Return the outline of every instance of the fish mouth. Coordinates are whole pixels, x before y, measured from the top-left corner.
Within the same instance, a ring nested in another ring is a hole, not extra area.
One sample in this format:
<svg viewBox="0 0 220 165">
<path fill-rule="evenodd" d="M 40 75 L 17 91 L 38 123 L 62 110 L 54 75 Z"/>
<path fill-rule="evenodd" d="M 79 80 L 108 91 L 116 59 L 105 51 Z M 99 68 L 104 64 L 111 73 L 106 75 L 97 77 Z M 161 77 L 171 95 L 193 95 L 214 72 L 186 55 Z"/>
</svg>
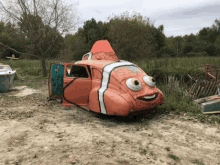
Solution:
<svg viewBox="0 0 220 165">
<path fill-rule="evenodd" d="M 147 101 L 152 101 L 156 99 L 157 98 L 157 94 L 152 94 L 154 95 L 150 95 L 142 96 L 137 98 L 138 100 Z"/>
</svg>

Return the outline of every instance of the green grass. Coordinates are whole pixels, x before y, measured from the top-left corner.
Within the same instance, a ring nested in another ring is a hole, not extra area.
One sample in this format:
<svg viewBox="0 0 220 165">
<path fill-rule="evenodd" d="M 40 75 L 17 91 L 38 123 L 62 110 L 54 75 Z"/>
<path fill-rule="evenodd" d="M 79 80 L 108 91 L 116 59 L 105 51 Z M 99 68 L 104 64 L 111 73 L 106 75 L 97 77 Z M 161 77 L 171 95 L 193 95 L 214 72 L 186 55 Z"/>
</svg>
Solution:
<svg viewBox="0 0 220 165">
<path fill-rule="evenodd" d="M 141 149 L 140 152 L 140 154 L 145 155 L 147 154 L 147 150 L 145 149 Z"/>
<path fill-rule="evenodd" d="M 172 160 L 179 161 L 180 160 L 179 157 L 178 157 L 173 154 L 169 154 L 169 156 L 168 154 L 169 158 L 174 159 Z"/>
<path fill-rule="evenodd" d="M 179 58 L 166 58 L 149 60 L 149 59 L 144 60 L 140 60 L 132 61 L 135 63 L 139 65 L 142 69 L 147 70 L 158 69 L 156 68 L 172 69 L 176 68 L 187 69 L 191 68 L 194 66 L 198 66 L 206 64 L 209 64 L 220 65 L 220 58 L 202 57 L 183 57 Z"/>
<path fill-rule="evenodd" d="M 196 159 L 191 161 L 193 162 L 192 163 L 200 165 L 204 165 L 205 164 L 201 161 Z"/>
<path fill-rule="evenodd" d="M 196 105 L 193 104 L 191 99 L 190 99 L 184 95 L 184 90 L 185 80 L 182 78 L 186 72 L 193 68 L 197 66 L 201 66 L 205 64 L 214 64 L 220 66 L 220 58 L 196 57 L 189 58 L 186 57 L 182 58 L 178 58 L 162 59 L 139 61 L 132 61 L 139 66 L 149 75 L 155 77 L 157 82 L 157 86 L 164 94 L 165 101 L 163 105 L 158 108 L 158 112 L 163 113 L 169 113 L 172 111 L 178 114 L 185 113 L 196 118 L 197 119 L 202 122 L 215 123 L 220 123 L 220 115 L 217 114 L 203 115 Z M 6 61 L 0 61 L 0 63 L 11 65 L 12 69 L 21 68 L 16 70 L 19 75 L 14 82 L 14 86 L 21 85 L 25 85 L 36 88 L 42 86 L 42 84 L 45 84 L 49 77 L 42 78 L 42 73 L 41 64 L 39 60 L 22 60 Z M 179 88 L 170 87 L 165 80 L 169 75 L 173 75 L 180 81 Z M 46 65 L 48 73 L 49 73 L 51 61 L 47 61 Z M 18 77 L 26 77 L 23 81 Z"/>
<path fill-rule="evenodd" d="M 42 69 L 40 60 L 11 60 L 13 61 L 7 60 L 1 60 L 0 63 L 6 64 L 10 65 L 11 69 L 16 70 L 15 82 L 14 80 L 13 86 L 28 85 L 26 86 L 34 87 L 36 88 L 41 86 L 43 82 L 47 81 L 48 79 L 49 74 L 46 75 L 48 76 L 44 78 L 42 76 Z M 47 71 L 49 73 L 51 63 L 53 62 L 51 61 L 46 61 L 46 65 Z M 57 62 L 59 61 L 54 61 Z"/>
</svg>

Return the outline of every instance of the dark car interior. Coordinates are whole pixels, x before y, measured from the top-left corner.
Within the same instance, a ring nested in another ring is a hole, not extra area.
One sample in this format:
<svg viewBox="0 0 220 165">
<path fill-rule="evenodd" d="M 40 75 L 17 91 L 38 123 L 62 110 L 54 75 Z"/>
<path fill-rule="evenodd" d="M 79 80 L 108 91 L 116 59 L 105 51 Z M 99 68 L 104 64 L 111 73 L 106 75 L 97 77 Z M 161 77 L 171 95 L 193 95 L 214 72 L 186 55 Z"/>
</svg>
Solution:
<svg viewBox="0 0 220 165">
<path fill-rule="evenodd" d="M 72 65 L 71 70 L 69 75 L 67 71 L 67 77 L 77 77 L 84 78 L 88 78 L 89 76 L 85 67 L 79 66 L 73 66 Z"/>
</svg>

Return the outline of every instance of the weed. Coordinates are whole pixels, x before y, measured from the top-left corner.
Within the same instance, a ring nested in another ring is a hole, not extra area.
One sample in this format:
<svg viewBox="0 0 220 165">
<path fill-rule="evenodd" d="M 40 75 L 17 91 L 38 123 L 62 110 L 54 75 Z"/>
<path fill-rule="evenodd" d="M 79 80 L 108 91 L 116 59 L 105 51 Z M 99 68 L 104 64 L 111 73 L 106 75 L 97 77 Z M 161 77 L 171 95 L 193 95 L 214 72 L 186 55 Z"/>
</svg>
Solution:
<svg viewBox="0 0 220 165">
<path fill-rule="evenodd" d="M 171 147 L 169 147 L 164 148 L 168 151 L 172 150 L 169 148 Z"/>
<path fill-rule="evenodd" d="M 141 149 L 140 154 L 145 155 L 146 155 L 147 151 L 146 149 Z"/>
<path fill-rule="evenodd" d="M 198 160 L 199 159 L 194 159 L 196 160 L 192 160 L 192 163 L 200 165 L 204 165 L 204 163 L 203 162 Z"/>
<path fill-rule="evenodd" d="M 173 154 L 169 154 L 169 156 L 168 154 L 169 158 L 174 159 L 172 160 L 179 161 L 180 159 L 178 157 Z"/>
</svg>

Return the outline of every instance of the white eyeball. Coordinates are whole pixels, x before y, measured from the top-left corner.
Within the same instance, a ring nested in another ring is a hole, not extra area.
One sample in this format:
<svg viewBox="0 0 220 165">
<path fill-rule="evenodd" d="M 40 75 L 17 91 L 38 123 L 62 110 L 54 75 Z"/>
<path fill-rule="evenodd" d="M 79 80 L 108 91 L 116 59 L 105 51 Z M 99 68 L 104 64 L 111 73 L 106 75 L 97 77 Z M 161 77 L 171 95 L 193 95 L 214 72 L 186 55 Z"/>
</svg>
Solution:
<svg viewBox="0 0 220 165">
<path fill-rule="evenodd" d="M 147 85 L 151 87 L 155 87 L 156 83 L 154 78 L 150 76 L 145 76 L 144 75 L 143 80 Z"/>
<path fill-rule="evenodd" d="M 141 89 L 141 85 L 140 81 L 134 78 L 129 78 L 126 82 L 127 87 L 132 90 L 135 91 L 139 91 Z"/>
</svg>

